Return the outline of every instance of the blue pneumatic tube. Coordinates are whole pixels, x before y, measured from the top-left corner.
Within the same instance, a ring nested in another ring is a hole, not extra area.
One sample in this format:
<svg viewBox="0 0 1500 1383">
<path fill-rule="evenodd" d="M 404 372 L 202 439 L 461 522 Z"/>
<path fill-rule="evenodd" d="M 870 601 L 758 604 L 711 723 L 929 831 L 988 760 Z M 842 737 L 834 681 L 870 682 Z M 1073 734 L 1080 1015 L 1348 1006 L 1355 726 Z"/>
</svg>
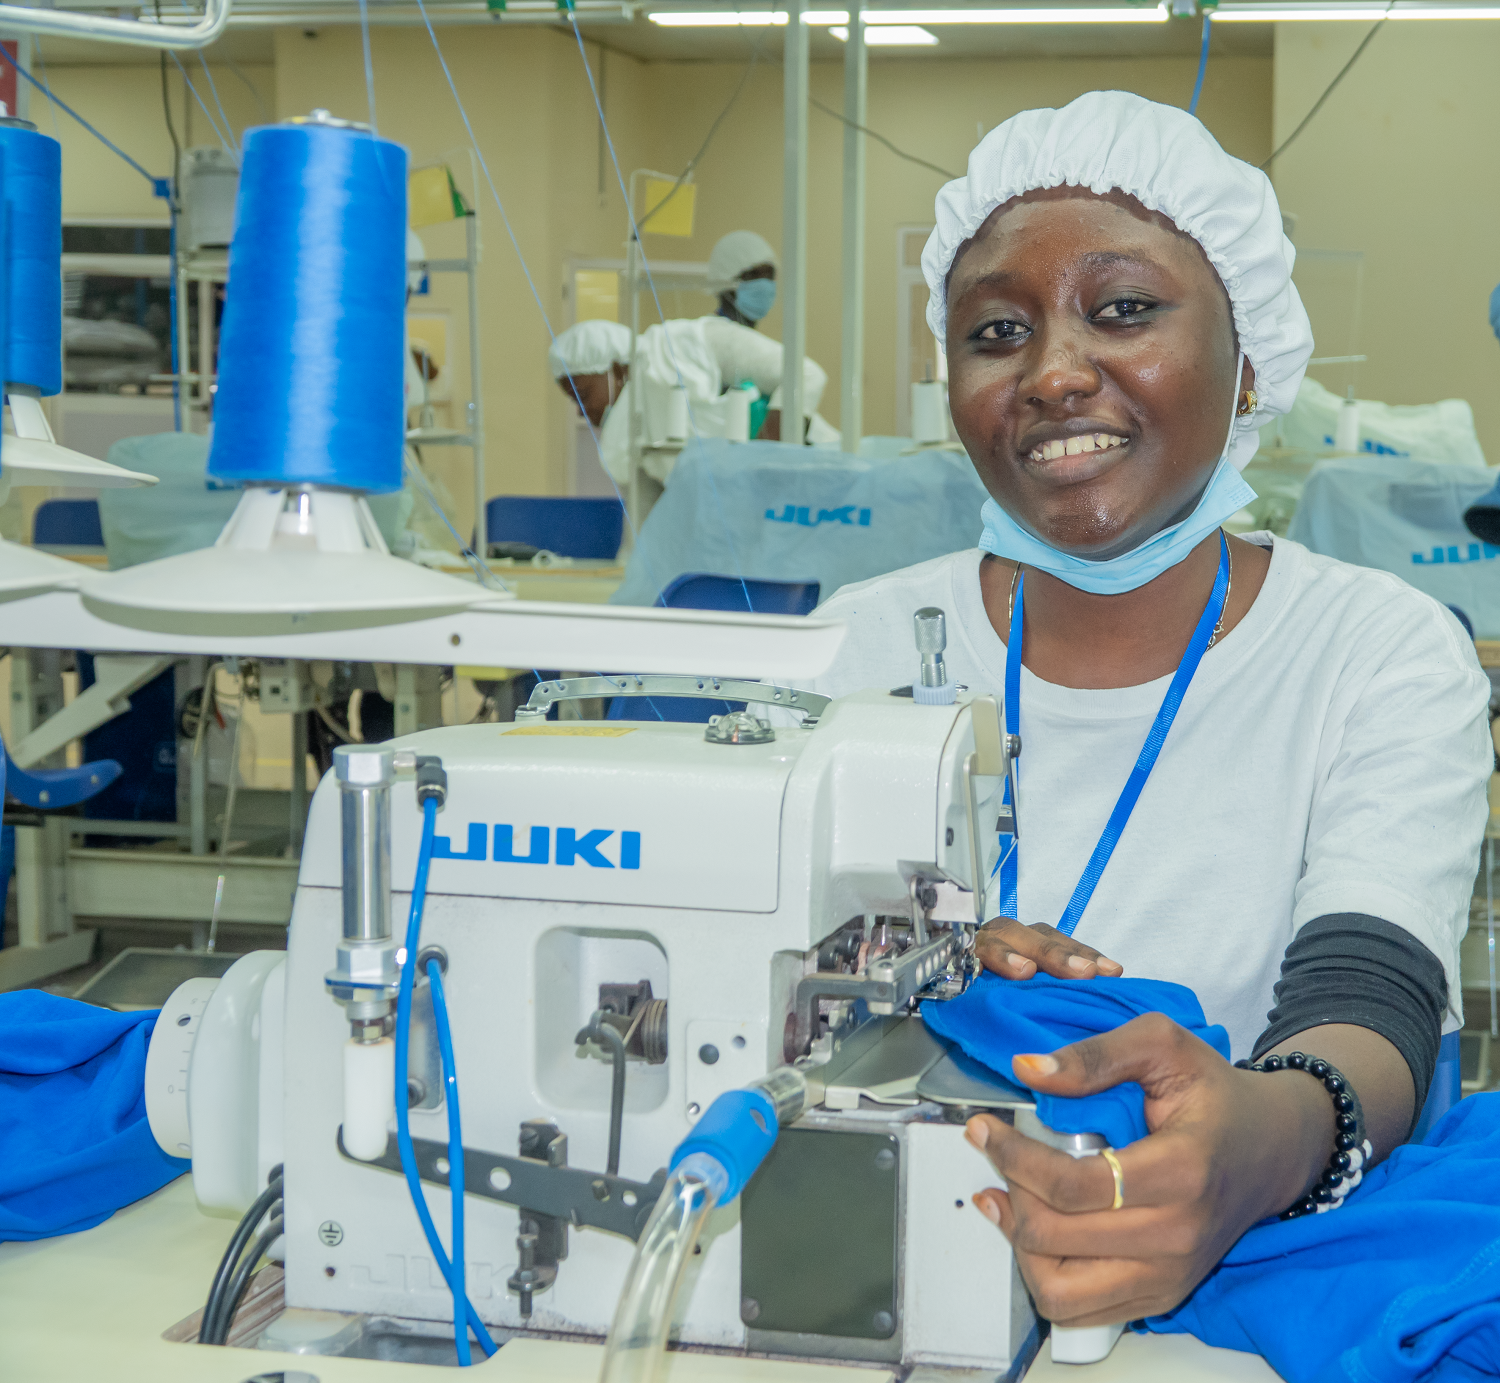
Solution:
<svg viewBox="0 0 1500 1383">
<path fill-rule="evenodd" d="M 418 948 L 435 832 L 437 800 L 430 796 L 423 804 L 423 829 L 413 886 L 399 990 L 395 1040 L 395 1101 L 399 1155 L 413 1207 L 441 1274 L 454 1294 L 455 1345 L 465 1319 L 488 1357 L 498 1348 L 460 1284 L 455 1291 L 454 1264 L 443 1248 L 422 1191 L 409 1124 L 409 1097 L 406 1085 L 413 992 Z M 455 1096 L 457 1090 L 450 1035 L 445 1053 L 444 1081 L 451 1079 Z M 450 1165 L 453 1138 L 461 1148 L 461 1134 L 455 1133 L 458 1116 L 456 1101 L 450 1105 Z M 460 1202 L 453 1207 L 455 1225 L 462 1226 L 462 1208 Z M 445 1003 L 441 1033 L 447 1030 Z M 450 1182 L 450 1193 L 459 1189 Z M 459 1347 L 461 1360 L 466 1349 Z"/>
<path fill-rule="evenodd" d="M 220 352 L 210 474 L 225 481 L 274 485 L 314 484 L 362 492 L 393 492 L 403 483 L 407 156 L 400 146 L 356 129 L 311 122 L 258 128 L 245 136 Z"/>
<path fill-rule="evenodd" d="M 5 262 L 5 290 L 9 304 L 2 377 L 6 383 L 30 386 L 46 397 L 60 392 L 62 385 L 62 285 L 60 260 L 62 251 L 61 152 L 57 140 L 17 125 L 0 125 L 1 186 L 9 223 Z"/>
</svg>

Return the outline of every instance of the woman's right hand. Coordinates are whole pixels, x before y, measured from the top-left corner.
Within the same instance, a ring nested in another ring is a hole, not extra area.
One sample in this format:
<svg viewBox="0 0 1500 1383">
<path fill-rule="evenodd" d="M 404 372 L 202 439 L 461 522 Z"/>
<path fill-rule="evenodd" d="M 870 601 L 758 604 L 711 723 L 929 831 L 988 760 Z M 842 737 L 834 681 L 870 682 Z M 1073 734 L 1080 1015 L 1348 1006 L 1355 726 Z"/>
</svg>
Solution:
<svg viewBox="0 0 1500 1383">
<path fill-rule="evenodd" d="M 1039 971 L 1058 978 L 1089 979 L 1102 975 L 1114 977 L 1124 974 L 1123 966 L 1047 924 L 1025 925 L 1014 919 L 996 918 L 985 924 L 975 934 L 976 953 L 985 967 L 1003 978 L 1017 980 L 1029 979 Z"/>
</svg>

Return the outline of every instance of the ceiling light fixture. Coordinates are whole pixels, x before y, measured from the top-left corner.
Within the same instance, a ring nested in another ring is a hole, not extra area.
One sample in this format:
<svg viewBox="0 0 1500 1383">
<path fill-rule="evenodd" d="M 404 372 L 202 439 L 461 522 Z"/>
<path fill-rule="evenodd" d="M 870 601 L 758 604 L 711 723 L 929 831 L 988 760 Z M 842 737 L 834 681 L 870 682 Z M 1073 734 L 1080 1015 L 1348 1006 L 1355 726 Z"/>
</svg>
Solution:
<svg viewBox="0 0 1500 1383">
<path fill-rule="evenodd" d="M 897 41 L 871 37 L 878 28 L 955 25 L 1026 25 L 1164 23 L 1170 18 L 1167 5 L 1071 6 L 1067 5 L 973 9 L 884 9 L 863 11 L 868 43 L 879 45 Z M 662 27 L 780 26 L 787 23 L 788 11 L 693 11 L 651 11 L 646 17 Z M 804 23 L 810 26 L 847 26 L 848 11 L 805 11 Z M 933 35 L 914 42 L 937 42 Z"/>
<path fill-rule="evenodd" d="M 1208 13 L 1214 22 L 1252 22 L 1256 23 L 1353 21 L 1368 23 L 1383 20 L 1500 20 L 1500 7 L 1492 4 L 1458 5 L 1415 2 L 1399 3 L 1387 7 L 1360 3 L 1307 5 L 1288 0 L 1246 0 L 1242 3 L 1223 4 Z"/>
<path fill-rule="evenodd" d="M 892 25 L 866 26 L 865 41 L 868 46 L 931 46 L 939 43 L 938 37 L 922 27 L 914 25 Z M 834 38 L 842 42 L 848 41 L 848 29 L 844 26 L 831 27 L 829 31 Z"/>
</svg>

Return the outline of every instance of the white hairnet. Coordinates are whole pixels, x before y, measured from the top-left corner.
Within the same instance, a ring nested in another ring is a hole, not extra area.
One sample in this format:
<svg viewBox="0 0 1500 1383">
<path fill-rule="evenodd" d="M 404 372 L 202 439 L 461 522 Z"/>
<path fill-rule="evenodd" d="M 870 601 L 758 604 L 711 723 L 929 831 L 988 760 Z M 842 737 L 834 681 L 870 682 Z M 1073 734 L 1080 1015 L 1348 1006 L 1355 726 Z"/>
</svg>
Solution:
<svg viewBox="0 0 1500 1383">
<path fill-rule="evenodd" d="M 1311 326 L 1291 277 L 1294 255 L 1271 183 L 1261 171 L 1225 153 L 1195 116 L 1126 92 L 1091 92 L 1061 108 L 1025 111 L 999 125 L 970 153 L 967 177 L 947 183 L 936 196 L 936 226 L 923 251 L 922 266 L 930 292 L 927 320 L 940 341 L 946 336 L 946 280 L 960 246 L 973 235 L 996 207 L 1028 191 L 1067 185 L 1102 194 L 1118 189 L 1166 218 L 1200 243 L 1227 290 L 1242 351 L 1255 369 L 1256 411 L 1236 421 L 1236 437 L 1229 458 L 1241 470 L 1255 452 L 1259 425 L 1291 409 L 1313 348 Z"/>
<path fill-rule="evenodd" d="M 628 365 L 630 361 L 631 330 L 621 323 L 604 320 L 586 320 L 567 328 L 554 339 L 548 351 L 548 362 L 554 379 L 559 380 L 569 376 L 607 373 L 614 364 Z"/>
<path fill-rule="evenodd" d="M 731 288 L 745 271 L 763 264 L 779 267 L 777 257 L 771 245 L 761 236 L 753 231 L 737 230 L 724 235 L 712 249 L 708 262 L 707 287 L 713 293 L 721 293 Z"/>
</svg>

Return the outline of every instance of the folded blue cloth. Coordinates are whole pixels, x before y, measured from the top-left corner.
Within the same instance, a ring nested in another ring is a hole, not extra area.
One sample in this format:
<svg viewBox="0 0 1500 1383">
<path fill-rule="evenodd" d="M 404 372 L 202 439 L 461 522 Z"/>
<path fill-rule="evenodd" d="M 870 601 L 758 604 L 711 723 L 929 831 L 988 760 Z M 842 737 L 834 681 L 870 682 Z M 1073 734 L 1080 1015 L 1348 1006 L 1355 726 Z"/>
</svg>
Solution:
<svg viewBox="0 0 1500 1383">
<path fill-rule="evenodd" d="M 1025 1053 L 1045 1053 L 1112 1029 L 1146 1013 L 1161 1012 L 1213 1047 L 1227 1061 L 1230 1048 L 1225 1028 L 1208 1024 L 1195 994 L 1181 985 L 1149 979 L 1100 977 L 1089 980 L 1060 980 L 1040 973 L 1027 981 L 1010 981 L 985 972 L 957 999 L 922 1004 L 922 1016 L 928 1028 L 1006 1079 L 1013 1080 L 1012 1057 Z M 1046 1126 L 1065 1133 L 1098 1132 L 1116 1149 L 1147 1136 L 1143 1092 L 1139 1084 L 1129 1082 L 1091 1096 L 1071 1097 L 1037 1094 L 1037 1115 Z"/>
<path fill-rule="evenodd" d="M 1282 1222 L 1270 1220 L 1248 1230 L 1191 1297 L 1173 1312 L 1144 1322 L 1147 1329 L 1162 1333 L 1190 1333 L 1209 1344 L 1262 1354 L 1287 1383 L 1441 1383 L 1500 1377 L 1500 1094 L 1481 1094 L 1466 1098 L 1439 1122 L 1423 1143 L 1404 1145 L 1371 1171 L 1338 1211 Z"/>
<path fill-rule="evenodd" d="M 191 1162 L 162 1153 L 147 1124 L 143 1071 L 156 1012 L 118 1013 L 32 989 L 0 994 L 0 1240 L 31 1240 L 89 1228 L 190 1169 Z"/>
</svg>

